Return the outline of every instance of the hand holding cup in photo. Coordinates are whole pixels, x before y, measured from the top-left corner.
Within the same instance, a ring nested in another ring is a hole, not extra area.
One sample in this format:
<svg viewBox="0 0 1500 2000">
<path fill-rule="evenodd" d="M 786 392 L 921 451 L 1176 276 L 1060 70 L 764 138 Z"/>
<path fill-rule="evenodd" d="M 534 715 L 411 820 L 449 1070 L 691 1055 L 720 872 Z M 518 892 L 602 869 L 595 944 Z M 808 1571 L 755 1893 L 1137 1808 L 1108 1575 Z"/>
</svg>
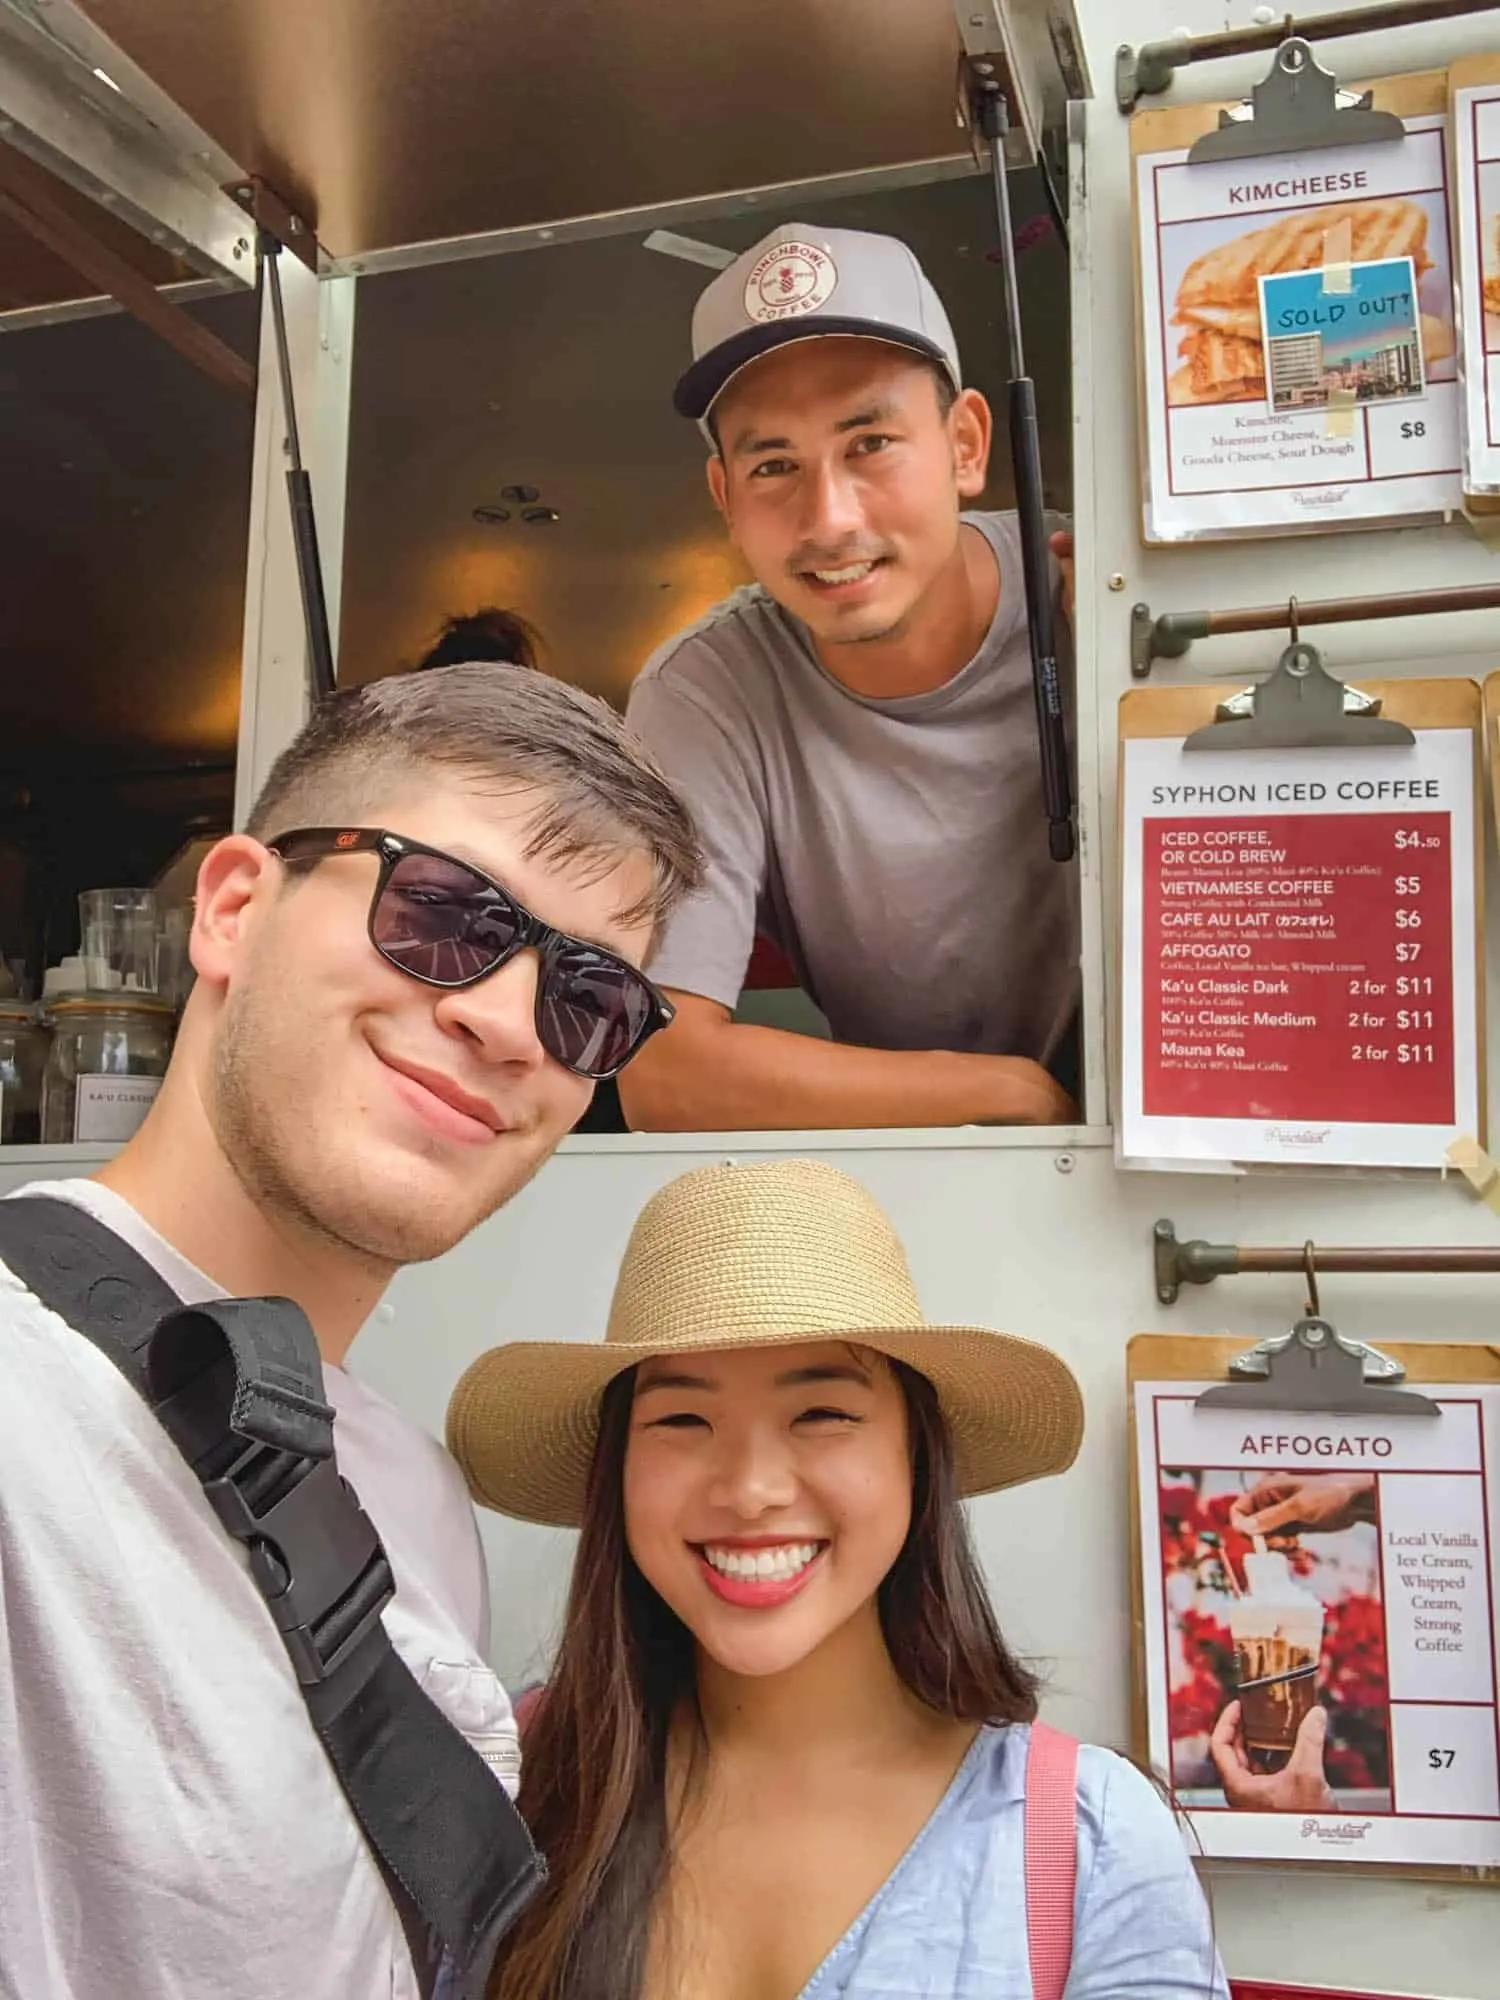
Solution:
<svg viewBox="0 0 1500 2000">
<path fill-rule="evenodd" d="M 1210 1752 L 1228 1804 L 1233 1809 L 1266 1812 L 1313 1812 L 1337 1810 L 1337 1799 L 1327 1782 L 1323 1762 L 1328 1723 L 1327 1711 L 1315 1703 L 1301 1719 L 1286 1764 L 1272 1773 L 1259 1772 L 1252 1764 L 1244 1734 L 1242 1702 L 1234 1700 L 1221 1713 L 1210 1740 Z"/>
</svg>

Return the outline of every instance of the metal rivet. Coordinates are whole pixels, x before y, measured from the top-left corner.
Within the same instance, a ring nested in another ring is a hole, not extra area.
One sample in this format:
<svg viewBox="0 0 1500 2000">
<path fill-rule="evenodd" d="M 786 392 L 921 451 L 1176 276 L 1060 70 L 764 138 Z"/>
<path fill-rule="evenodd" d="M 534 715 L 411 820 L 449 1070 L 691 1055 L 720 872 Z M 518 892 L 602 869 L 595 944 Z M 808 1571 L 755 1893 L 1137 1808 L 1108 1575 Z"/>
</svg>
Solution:
<svg viewBox="0 0 1500 2000">
<path fill-rule="evenodd" d="M 289 219 L 289 234 L 296 235 L 302 233 L 304 225 L 299 217 L 293 216 Z"/>
<path fill-rule="evenodd" d="M 513 483 L 502 488 L 501 495 L 502 499 L 515 505 L 524 506 L 532 505 L 541 499 L 540 488 L 527 483 Z"/>
<path fill-rule="evenodd" d="M 1055 1157 L 1054 1164 L 1056 1171 L 1062 1174 L 1069 1174 L 1074 1171 L 1075 1163 L 1075 1156 L 1065 1151 Z"/>
<path fill-rule="evenodd" d="M 479 504 L 472 509 L 472 517 L 475 522 L 484 525 L 501 525 L 507 523 L 511 518 L 509 510 L 501 506 L 490 504 Z"/>
<path fill-rule="evenodd" d="M 533 525 L 557 523 L 561 518 L 558 510 L 545 506 L 527 507 L 522 514 L 523 521 Z"/>
<path fill-rule="evenodd" d="M 1113 592 L 1122 592 L 1126 587 L 1126 578 L 1124 574 L 1119 572 L 1113 572 L 1108 579 L 1108 588 Z"/>
</svg>

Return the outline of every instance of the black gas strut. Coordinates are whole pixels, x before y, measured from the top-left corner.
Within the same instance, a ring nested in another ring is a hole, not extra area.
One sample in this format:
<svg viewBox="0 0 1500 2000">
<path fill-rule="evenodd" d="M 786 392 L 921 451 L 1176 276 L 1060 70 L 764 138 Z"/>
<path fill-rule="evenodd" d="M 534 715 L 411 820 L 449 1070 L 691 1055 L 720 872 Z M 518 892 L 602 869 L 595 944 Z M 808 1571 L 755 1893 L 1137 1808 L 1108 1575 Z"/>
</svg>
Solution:
<svg viewBox="0 0 1500 2000">
<path fill-rule="evenodd" d="M 267 229 L 260 230 L 261 261 L 271 303 L 282 404 L 285 417 L 289 461 L 286 479 L 310 665 L 312 699 L 316 702 L 335 692 L 336 680 L 328 616 L 318 548 L 311 481 L 302 461 L 279 269 L 280 243 Z"/>
<path fill-rule="evenodd" d="M 1011 118 L 1005 92 L 993 79 L 977 78 L 971 103 L 975 124 L 989 145 L 999 237 L 1011 372 L 1007 393 L 1010 440 L 1018 514 L 1044 801 L 1052 860 L 1065 863 L 1074 857 L 1076 842 L 1062 687 L 1057 655 L 1050 551 L 1045 520 L 1039 432 L 1034 383 L 1026 373 L 1015 248 L 1004 149 Z"/>
</svg>

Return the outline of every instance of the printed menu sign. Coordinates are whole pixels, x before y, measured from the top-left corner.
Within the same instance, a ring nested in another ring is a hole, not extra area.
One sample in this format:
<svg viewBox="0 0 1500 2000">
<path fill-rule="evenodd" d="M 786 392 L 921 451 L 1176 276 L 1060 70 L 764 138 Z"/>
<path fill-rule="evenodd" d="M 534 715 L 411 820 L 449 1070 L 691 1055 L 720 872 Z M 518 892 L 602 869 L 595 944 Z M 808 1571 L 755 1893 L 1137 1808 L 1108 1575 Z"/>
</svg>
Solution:
<svg viewBox="0 0 1500 2000">
<path fill-rule="evenodd" d="M 1123 745 L 1123 1155 L 1134 1160 L 1438 1166 L 1454 1137 L 1479 1132 L 1477 916 L 1473 736 L 1466 729 L 1418 729 L 1414 748 L 1188 753 L 1182 737 L 1132 738 Z"/>
<path fill-rule="evenodd" d="M 1150 151 L 1152 129 L 1181 135 L 1185 113 L 1154 112 L 1136 119 L 1136 206 L 1141 293 L 1147 541 L 1309 531 L 1382 520 L 1440 515 L 1461 505 L 1459 415 L 1443 114 L 1408 116 L 1406 142 L 1190 166 L 1185 145 Z"/>
<path fill-rule="evenodd" d="M 1500 1388 L 1476 1382 L 1432 1388 L 1438 1418 L 1197 1408 L 1206 1381 L 1138 1381 L 1133 1385 L 1141 1525 L 1146 1703 L 1151 1764 L 1169 1779 L 1205 1853 L 1221 1857 L 1492 1867 L 1500 1863 L 1500 1698 L 1496 1670 L 1495 1498 L 1486 1481 L 1500 1451 Z"/>
<path fill-rule="evenodd" d="M 1470 493 L 1500 494 L 1500 59 L 1488 58 L 1457 65 L 1450 74 L 1455 165 L 1456 247 L 1460 297 L 1461 359 L 1464 405 L 1464 486 Z"/>
</svg>

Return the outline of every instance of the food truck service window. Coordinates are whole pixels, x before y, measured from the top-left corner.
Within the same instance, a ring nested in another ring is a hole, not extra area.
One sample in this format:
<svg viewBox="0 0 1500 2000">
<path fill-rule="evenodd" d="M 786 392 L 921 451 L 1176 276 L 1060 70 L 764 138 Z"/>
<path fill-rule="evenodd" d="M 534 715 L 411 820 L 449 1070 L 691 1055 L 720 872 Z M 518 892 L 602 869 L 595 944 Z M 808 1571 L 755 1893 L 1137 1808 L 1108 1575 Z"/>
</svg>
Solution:
<svg viewBox="0 0 1500 2000">
<path fill-rule="evenodd" d="M 342 683 L 418 668 L 439 644 L 445 657 L 524 657 L 622 707 L 695 811 L 709 856 L 706 888 L 669 926 L 653 970 L 678 1003 L 678 1021 L 591 1110 L 592 1129 L 654 1131 L 1073 1125 L 1080 1100 L 1077 867 L 1049 859 L 1006 413 L 1007 355 L 993 193 L 984 174 L 952 171 L 856 194 L 803 188 L 786 216 L 743 203 L 680 231 L 632 231 L 361 277 L 351 411 L 339 674 Z M 1068 264 L 1064 227 L 1039 172 L 1018 172 L 1012 189 L 1028 364 L 1037 384 L 1045 500 L 1059 558 L 1050 584 L 1066 613 L 1070 514 Z M 756 349 L 699 423 L 694 383 L 721 337 Z M 952 328 L 920 352 L 846 331 L 904 314 Z M 843 337 L 758 346 L 784 314 L 823 308 L 838 315 Z M 1062 659 L 1071 728 L 1073 660 Z M 940 636 L 902 648 L 906 629 Z"/>
</svg>

